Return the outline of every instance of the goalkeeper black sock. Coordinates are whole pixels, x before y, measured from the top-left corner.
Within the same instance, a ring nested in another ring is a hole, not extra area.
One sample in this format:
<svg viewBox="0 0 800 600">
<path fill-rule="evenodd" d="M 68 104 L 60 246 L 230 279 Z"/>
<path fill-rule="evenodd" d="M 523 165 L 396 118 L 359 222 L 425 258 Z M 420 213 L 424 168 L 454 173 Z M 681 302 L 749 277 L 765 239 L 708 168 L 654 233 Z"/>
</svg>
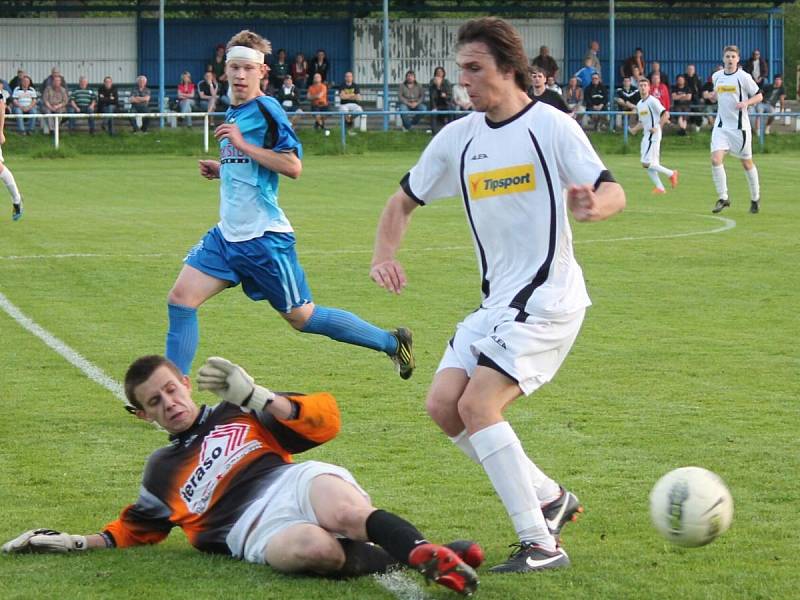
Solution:
<svg viewBox="0 0 800 600">
<path fill-rule="evenodd" d="M 398 565 L 398 561 L 390 556 L 384 549 L 374 544 L 342 538 L 338 540 L 345 553 L 345 563 L 337 574 L 341 577 L 354 577 L 378 573 L 385 573 L 390 567 Z"/>
<path fill-rule="evenodd" d="M 417 546 L 428 543 L 427 539 L 409 522 L 394 514 L 378 509 L 369 515 L 366 521 L 366 528 L 368 539 L 379 545 L 398 561 L 408 565 L 408 557 L 411 551 Z"/>
</svg>

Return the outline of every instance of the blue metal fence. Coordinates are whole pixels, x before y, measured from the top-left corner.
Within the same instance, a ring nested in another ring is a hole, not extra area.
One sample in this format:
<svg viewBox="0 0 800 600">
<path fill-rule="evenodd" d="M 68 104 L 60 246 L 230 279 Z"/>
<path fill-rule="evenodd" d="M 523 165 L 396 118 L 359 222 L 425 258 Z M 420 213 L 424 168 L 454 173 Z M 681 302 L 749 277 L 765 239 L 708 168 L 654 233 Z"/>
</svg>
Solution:
<svg viewBox="0 0 800 600">
<path fill-rule="evenodd" d="M 287 51 L 287 61 L 291 63 L 296 52 L 303 52 L 310 64 L 318 48 L 326 51 L 330 65 L 329 78 L 335 81 L 342 81 L 344 72 L 352 68 L 352 21 L 348 19 L 306 20 L 243 20 L 205 21 L 182 19 L 170 19 L 165 21 L 165 85 L 177 85 L 183 71 L 188 70 L 196 82 L 202 78 L 206 64 L 211 62 L 216 44 L 225 43 L 236 33 L 243 29 L 250 29 L 271 40 L 274 55 L 280 47 Z M 152 83 L 158 81 L 158 58 L 159 46 L 158 19 L 140 19 L 138 23 L 139 72 L 147 76 Z"/>
</svg>

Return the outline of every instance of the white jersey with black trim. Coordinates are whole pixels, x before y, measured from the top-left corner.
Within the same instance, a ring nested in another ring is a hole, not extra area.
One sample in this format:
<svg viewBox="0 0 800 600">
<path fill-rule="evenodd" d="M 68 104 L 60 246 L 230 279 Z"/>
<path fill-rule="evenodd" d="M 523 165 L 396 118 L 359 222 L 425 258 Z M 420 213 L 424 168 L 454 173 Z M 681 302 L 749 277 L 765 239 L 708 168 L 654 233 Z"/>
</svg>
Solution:
<svg viewBox="0 0 800 600">
<path fill-rule="evenodd" d="M 660 123 L 661 116 L 665 110 L 665 108 L 658 99 L 651 95 L 648 95 L 647 99 L 642 99 L 637 103 L 636 108 L 640 121 L 643 125 L 645 137 L 649 134 L 651 129 L 655 128 L 659 131 L 651 135 L 660 138 L 662 134 L 662 129 Z"/>
<path fill-rule="evenodd" d="M 712 83 L 718 99 L 717 112 L 715 127 L 726 129 L 750 130 L 751 126 L 746 109 L 736 109 L 736 103 L 748 100 L 760 92 L 757 84 L 751 75 L 739 68 L 738 70 L 732 73 L 727 73 L 723 70 L 715 72 L 712 77 Z"/>
<path fill-rule="evenodd" d="M 569 184 L 598 185 L 600 181 L 613 180 L 576 121 L 553 107 L 540 102 L 533 102 L 512 118 L 498 123 L 490 122 L 484 113 L 472 113 L 448 125 L 433 138 L 418 162 L 401 181 L 404 191 L 421 205 L 453 196 L 461 196 L 472 233 L 479 264 L 484 308 L 513 307 L 524 313 L 545 316 L 570 313 L 590 305 L 581 270 L 574 257 L 571 231 L 568 220 L 565 190 Z"/>
</svg>

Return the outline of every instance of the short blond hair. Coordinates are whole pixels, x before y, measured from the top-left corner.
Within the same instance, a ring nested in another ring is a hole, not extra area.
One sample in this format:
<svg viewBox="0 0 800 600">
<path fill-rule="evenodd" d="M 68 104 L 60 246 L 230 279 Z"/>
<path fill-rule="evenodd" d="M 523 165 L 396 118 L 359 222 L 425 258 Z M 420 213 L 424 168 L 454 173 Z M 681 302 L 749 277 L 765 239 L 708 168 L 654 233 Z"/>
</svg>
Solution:
<svg viewBox="0 0 800 600">
<path fill-rule="evenodd" d="M 226 46 L 226 51 L 235 46 L 242 46 L 254 49 L 259 51 L 266 55 L 271 54 L 271 45 L 270 41 L 251 31 L 247 30 L 242 30 L 233 36 L 228 42 Z"/>
<path fill-rule="evenodd" d="M 736 56 L 741 56 L 739 49 L 736 45 L 727 45 L 724 49 L 723 51 L 723 55 L 728 52 L 730 51 L 734 52 L 738 55 Z"/>
</svg>

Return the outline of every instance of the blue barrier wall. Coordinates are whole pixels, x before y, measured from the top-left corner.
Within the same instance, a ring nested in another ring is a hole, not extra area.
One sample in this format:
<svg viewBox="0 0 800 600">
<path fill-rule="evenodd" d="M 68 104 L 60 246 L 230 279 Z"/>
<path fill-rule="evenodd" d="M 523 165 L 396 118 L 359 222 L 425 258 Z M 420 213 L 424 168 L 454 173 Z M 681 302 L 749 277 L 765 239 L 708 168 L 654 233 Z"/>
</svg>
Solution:
<svg viewBox="0 0 800 600">
<path fill-rule="evenodd" d="M 773 31 L 775 56 L 769 57 L 769 42 L 768 19 L 734 20 L 728 19 L 712 20 L 617 20 L 615 27 L 616 79 L 620 85 L 619 68 L 624 60 L 633 54 L 636 47 L 642 47 L 649 71 L 649 62 L 658 60 L 672 85 L 676 76 L 685 72 L 686 64 L 693 63 L 703 81 L 721 61 L 723 47 L 731 44 L 739 46 L 743 61 L 749 57 L 754 49 L 758 48 L 767 60 L 773 62 L 773 73 L 783 72 L 783 21 L 775 18 Z M 599 55 L 602 65 L 604 81 L 608 79 L 609 24 L 607 20 L 570 20 L 565 23 L 565 41 L 566 67 L 563 77 L 568 78 L 583 66 L 582 61 L 591 40 L 598 40 L 601 46 Z"/>
<path fill-rule="evenodd" d="M 330 65 L 329 78 L 334 81 L 342 81 L 344 72 L 352 68 L 352 23 L 350 19 L 308 20 L 285 21 L 281 20 L 237 20 L 215 21 L 177 20 L 167 19 L 165 23 L 165 86 L 177 86 L 182 71 L 189 70 L 195 83 L 200 81 L 205 70 L 205 65 L 211 61 L 216 44 L 225 43 L 236 33 L 243 29 L 250 29 L 272 41 L 273 53 L 282 48 L 287 51 L 288 61 L 292 62 L 296 52 L 303 52 L 310 63 L 317 49 L 325 49 Z M 147 76 L 151 87 L 158 86 L 159 35 L 157 19 L 140 19 L 138 23 L 139 72 Z"/>
</svg>

